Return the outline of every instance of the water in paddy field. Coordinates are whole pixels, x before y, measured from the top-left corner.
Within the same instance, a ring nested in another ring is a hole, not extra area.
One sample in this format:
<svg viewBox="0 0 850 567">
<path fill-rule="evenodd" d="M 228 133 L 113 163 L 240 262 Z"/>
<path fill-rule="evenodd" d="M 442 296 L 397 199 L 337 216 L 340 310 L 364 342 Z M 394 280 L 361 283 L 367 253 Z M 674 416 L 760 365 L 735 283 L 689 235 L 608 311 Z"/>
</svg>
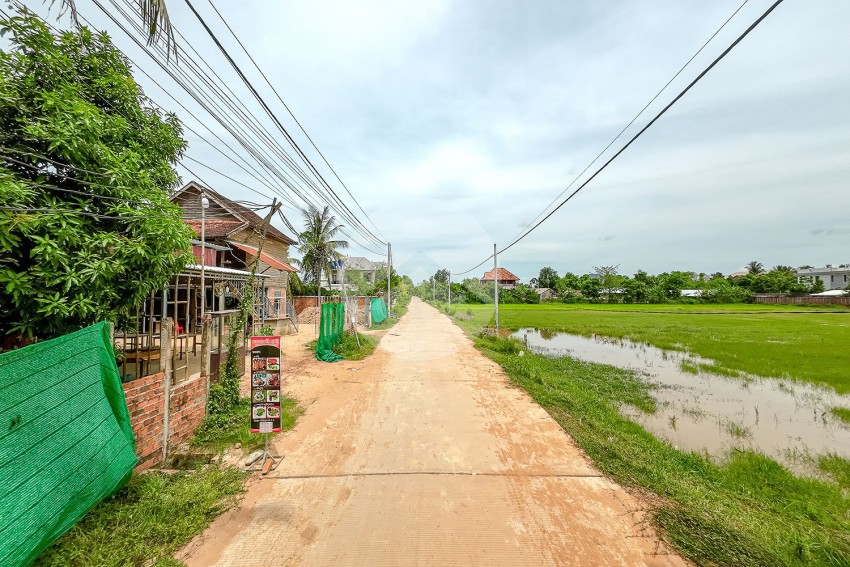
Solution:
<svg viewBox="0 0 850 567">
<path fill-rule="evenodd" d="M 805 456 L 833 453 L 850 459 L 850 427 L 829 412 L 833 406 L 850 407 L 850 396 L 837 394 L 830 390 L 787 380 L 761 378 L 748 375 L 734 378 L 701 371 L 697 375 L 683 371 L 680 363 L 709 364 L 713 362 L 680 352 L 668 351 L 626 340 L 596 336 L 589 338 L 575 335 L 525 328 L 511 335 L 526 342 L 531 352 L 552 356 L 569 356 L 583 361 L 606 364 L 638 371 L 639 377 L 655 386 L 651 393 L 657 401 L 657 412 L 649 414 L 630 406 L 621 408 L 622 413 L 681 450 L 707 451 L 714 456 L 721 456 L 734 447 L 753 449 L 772 457 L 793 469 L 805 468 Z"/>
</svg>

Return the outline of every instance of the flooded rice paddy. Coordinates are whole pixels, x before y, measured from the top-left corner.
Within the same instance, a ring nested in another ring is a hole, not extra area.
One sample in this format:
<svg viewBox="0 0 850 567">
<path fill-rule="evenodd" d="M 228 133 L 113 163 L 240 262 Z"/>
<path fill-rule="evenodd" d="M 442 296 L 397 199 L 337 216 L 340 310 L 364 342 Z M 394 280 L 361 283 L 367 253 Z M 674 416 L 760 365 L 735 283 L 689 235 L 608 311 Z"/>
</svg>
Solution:
<svg viewBox="0 0 850 567">
<path fill-rule="evenodd" d="M 797 382 L 744 375 L 733 378 L 706 371 L 714 363 L 682 352 L 668 351 L 626 340 L 595 336 L 591 338 L 525 327 L 511 335 L 526 342 L 531 352 L 552 356 L 568 356 L 588 362 L 607 364 L 636 371 L 639 377 L 653 386 L 651 393 L 657 401 L 657 412 L 650 414 L 630 406 L 621 407 L 621 411 L 657 436 L 666 440 L 681 450 L 706 451 L 713 456 L 720 457 L 733 448 L 746 448 L 759 451 L 794 469 L 806 468 L 809 457 L 833 452 L 850 459 L 850 428 L 831 413 L 832 406 L 850 407 L 850 396 L 842 396 L 828 390 Z M 698 373 L 683 371 L 683 364 L 693 370 L 700 368 Z"/>
</svg>

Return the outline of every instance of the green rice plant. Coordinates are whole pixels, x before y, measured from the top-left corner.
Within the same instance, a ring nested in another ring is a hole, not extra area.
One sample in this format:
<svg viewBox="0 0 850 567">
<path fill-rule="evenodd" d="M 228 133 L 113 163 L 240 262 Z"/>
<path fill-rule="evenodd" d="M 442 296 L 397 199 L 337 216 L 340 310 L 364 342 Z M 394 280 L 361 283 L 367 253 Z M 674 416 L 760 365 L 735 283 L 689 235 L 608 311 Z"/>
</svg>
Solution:
<svg viewBox="0 0 850 567">
<path fill-rule="evenodd" d="M 850 408 L 840 407 L 833 407 L 830 411 L 832 415 L 839 419 L 845 424 L 850 425 Z"/>
</svg>

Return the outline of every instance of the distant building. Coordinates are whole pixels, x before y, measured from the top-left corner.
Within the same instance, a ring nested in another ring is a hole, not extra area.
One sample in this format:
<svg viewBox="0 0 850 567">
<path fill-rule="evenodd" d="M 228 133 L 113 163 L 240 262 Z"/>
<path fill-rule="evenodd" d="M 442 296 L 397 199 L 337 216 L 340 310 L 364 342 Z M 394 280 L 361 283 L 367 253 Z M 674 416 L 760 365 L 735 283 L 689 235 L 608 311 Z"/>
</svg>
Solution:
<svg viewBox="0 0 850 567">
<path fill-rule="evenodd" d="M 538 295 L 541 302 L 545 300 L 554 299 L 559 297 L 557 293 L 554 289 L 548 288 L 537 288 L 535 290 Z"/>
<path fill-rule="evenodd" d="M 377 280 L 378 274 L 381 270 L 386 270 L 387 263 L 380 261 L 372 261 L 364 257 L 350 257 L 339 261 L 331 263 L 330 281 L 323 275 L 322 285 L 333 290 L 342 290 L 343 278 L 343 272 L 347 281 L 349 282 L 358 276 L 362 277 L 366 282 L 374 284 Z"/>
<path fill-rule="evenodd" d="M 828 266 L 821 268 L 815 268 L 799 269 L 794 272 L 799 283 L 813 284 L 817 281 L 822 281 L 824 285 L 824 290 L 842 290 L 846 288 L 850 285 L 850 266 L 846 265 L 839 267 Z"/>
<path fill-rule="evenodd" d="M 680 291 L 681 297 L 698 298 L 702 297 L 703 290 L 699 289 L 684 289 Z"/>
<path fill-rule="evenodd" d="M 520 282 L 519 278 L 506 269 L 502 268 L 498 268 L 496 281 L 497 279 L 499 286 L 508 289 L 515 287 Z M 480 280 L 481 283 L 494 282 L 494 269 L 486 272 Z"/>
</svg>

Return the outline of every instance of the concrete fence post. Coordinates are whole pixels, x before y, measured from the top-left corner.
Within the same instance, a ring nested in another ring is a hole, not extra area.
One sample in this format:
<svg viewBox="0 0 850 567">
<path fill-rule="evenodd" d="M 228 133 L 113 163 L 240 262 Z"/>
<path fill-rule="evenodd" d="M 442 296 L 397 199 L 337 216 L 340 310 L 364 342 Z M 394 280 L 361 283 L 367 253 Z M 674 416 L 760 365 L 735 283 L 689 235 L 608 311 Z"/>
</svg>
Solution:
<svg viewBox="0 0 850 567">
<path fill-rule="evenodd" d="M 174 328 L 174 322 L 172 318 L 165 317 L 161 323 L 160 352 L 161 370 L 163 374 L 163 422 L 162 445 L 162 461 L 165 462 L 168 457 L 170 430 L 170 398 L 171 388 L 173 381 L 173 362 L 172 358 L 173 350 L 173 343 L 172 339 Z"/>
</svg>

